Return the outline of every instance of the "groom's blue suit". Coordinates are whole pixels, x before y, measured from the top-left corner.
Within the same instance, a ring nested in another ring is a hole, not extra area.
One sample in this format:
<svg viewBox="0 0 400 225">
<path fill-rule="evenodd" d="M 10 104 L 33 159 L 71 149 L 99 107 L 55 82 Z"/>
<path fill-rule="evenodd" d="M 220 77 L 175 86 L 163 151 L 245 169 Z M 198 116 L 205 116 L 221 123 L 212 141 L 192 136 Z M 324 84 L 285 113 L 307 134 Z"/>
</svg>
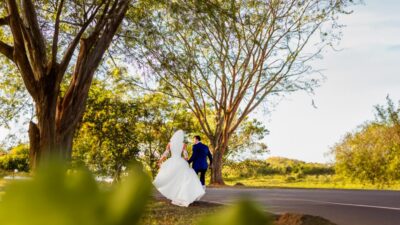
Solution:
<svg viewBox="0 0 400 225">
<path fill-rule="evenodd" d="M 207 157 L 208 157 L 210 161 L 210 166 L 212 162 L 212 156 L 207 145 L 204 145 L 204 144 L 200 142 L 192 146 L 192 155 L 188 161 L 189 164 L 192 163 L 194 164 L 192 166 L 196 173 L 200 173 L 200 178 L 202 185 L 205 185 L 205 172 L 206 172 L 208 168 Z"/>
</svg>

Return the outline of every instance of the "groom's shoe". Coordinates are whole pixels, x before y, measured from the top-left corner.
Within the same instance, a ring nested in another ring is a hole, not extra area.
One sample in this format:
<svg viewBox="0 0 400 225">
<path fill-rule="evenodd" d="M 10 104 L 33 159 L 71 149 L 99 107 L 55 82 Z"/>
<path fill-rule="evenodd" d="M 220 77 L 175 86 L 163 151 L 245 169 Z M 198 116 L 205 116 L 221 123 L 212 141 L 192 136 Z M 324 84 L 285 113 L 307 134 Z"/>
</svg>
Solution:
<svg viewBox="0 0 400 225">
<path fill-rule="evenodd" d="M 205 192 L 206 188 L 206 185 L 202 185 L 202 186 Z"/>
</svg>

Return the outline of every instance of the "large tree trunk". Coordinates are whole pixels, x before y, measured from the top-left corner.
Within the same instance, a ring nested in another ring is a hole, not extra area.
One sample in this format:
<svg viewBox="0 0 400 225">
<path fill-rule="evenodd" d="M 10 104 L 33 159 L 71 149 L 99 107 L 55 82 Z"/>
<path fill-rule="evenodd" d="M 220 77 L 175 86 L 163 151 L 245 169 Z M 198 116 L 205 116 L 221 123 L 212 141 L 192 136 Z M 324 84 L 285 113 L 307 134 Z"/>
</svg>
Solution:
<svg viewBox="0 0 400 225">
<path fill-rule="evenodd" d="M 38 94 L 39 97 L 43 95 L 43 100 L 35 101 L 36 108 L 37 124 L 31 122 L 30 148 L 31 162 L 32 169 L 43 162 L 47 162 L 52 158 L 68 162 L 72 155 L 73 139 L 75 131 L 84 113 L 86 101 L 95 71 L 100 61 L 100 59 L 93 62 L 87 63 L 91 55 L 85 52 L 90 50 L 82 43 L 81 46 L 81 51 L 76 64 L 77 69 L 75 71 L 67 93 L 62 97 L 59 91 L 58 84 L 54 84 L 57 88 L 54 90 Z M 93 52 L 98 53 L 95 49 Z M 46 91 L 46 88 L 41 89 Z"/>
<path fill-rule="evenodd" d="M 223 160 L 223 154 L 220 153 L 223 151 L 220 147 L 212 147 L 214 148 L 213 150 L 214 154 L 213 155 L 213 159 L 211 173 L 211 179 L 210 183 L 213 184 L 219 185 L 223 185 L 225 184 L 223 180 L 222 172 Z"/>
<path fill-rule="evenodd" d="M 71 131 L 67 132 L 58 132 L 58 139 L 57 143 L 59 147 L 60 153 L 61 158 L 67 160 L 65 161 L 70 161 L 72 156 L 73 140 L 75 132 L 76 129 L 78 124 L 74 124 L 74 128 Z M 82 118 L 82 116 L 79 117 Z"/>
<path fill-rule="evenodd" d="M 29 160 L 30 164 L 30 168 L 36 168 L 36 162 L 38 161 L 37 158 L 41 157 L 38 155 L 40 146 L 40 132 L 36 124 L 31 121 L 29 124 L 29 132 L 30 150 Z"/>
<path fill-rule="evenodd" d="M 221 185 L 225 184 L 223 179 L 222 172 L 223 162 L 223 158 L 225 154 L 228 150 L 228 146 L 231 132 L 230 127 L 231 122 L 228 120 L 229 116 L 225 116 L 224 120 L 225 120 L 224 124 L 223 129 L 221 129 L 219 133 L 218 138 L 213 140 L 212 142 L 213 154 L 213 160 L 211 178 L 211 184 Z"/>
<path fill-rule="evenodd" d="M 30 150 L 30 158 L 32 169 L 42 162 L 47 161 L 51 157 L 59 157 L 59 151 L 57 143 L 56 110 L 58 93 L 59 91 L 59 84 L 56 83 L 56 72 L 53 70 L 46 74 L 38 74 L 37 76 L 43 78 L 38 81 L 35 92 L 33 94 L 36 110 L 37 123 L 36 124 L 31 121 L 29 126 Z"/>
<path fill-rule="evenodd" d="M 67 160 L 71 158 L 73 138 L 75 130 L 84 113 L 86 101 L 95 71 L 112 40 L 128 9 L 131 0 L 110 0 L 93 3 L 89 8 L 94 7 L 91 14 L 78 30 L 76 35 L 69 44 L 58 63 L 58 41 L 60 30 L 61 15 L 65 6 L 63 1 L 58 1 L 51 48 L 51 58 L 47 54 L 48 42 L 42 32 L 34 2 L 30 0 L 23 0 L 18 5 L 15 0 L 6 0 L 8 16 L 1 18 L 1 25 L 9 26 L 13 37 L 13 46 L 0 41 L 0 52 L 16 64 L 20 72 L 27 90 L 32 97 L 35 103 L 37 123 L 31 122 L 29 126 L 30 150 L 30 162 L 32 169 L 54 157 L 63 160 Z M 60 92 L 60 86 L 79 43 L 79 51 L 70 83 L 64 95 Z"/>
<path fill-rule="evenodd" d="M 30 159 L 31 169 L 35 169 L 37 165 L 48 161 L 52 158 L 68 162 L 72 155 L 73 139 L 75 131 L 82 117 L 85 110 L 85 105 L 94 72 L 92 65 L 84 68 L 74 73 L 74 79 L 71 84 L 66 96 L 61 97 L 57 85 L 54 91 L 53 90 L 38 94 L 39 97 L 44 96 L 43 98 L 35 102 L 36 108 L 37 124 L 30 122 L 29 134 L 30 142 Z M 82 65 L 81 60 L 78 59 L 77 65 Z M 80 79 L 83 77 L 87 79 L 84 80 Z M 94 65 L 95 69 L 98 66 Z"/>
<path fill-rule="evenodd" d="M 78 30 L 75 36 L 71 41 L 58 63 L 58 53 L 61 16 L 66 8 L 63 1 L 57 1 L 53 35 L 52 40 L 47 40 L 39 23 L 40 19 L 37 15 L 34 2 L 30 0 L 22 0 L 19 5 L 15 0 L 5 0 L 8 15 L 0 20 L 0 26 L 9 26 L 13 39 L 13 46 L 0 40 L 0 53 L 15 63 L 19 70 L 27 90 L 32 97 L 35 103 L 37 123 L 31 122 L 29 126 L 30 152 L 30 163 L 32 168 L 48 161 L 52 156 L 62 160 L 67 160 L 71 158 L 73 137 L 76 128 L 83 115 L 86 101 L 95 71 L 112 40 L 128 9 L 131 0 L 111 0 L 96 2 L 87 7 L 93 9 L 88 17 Z M 76 50 L 80 43 L 79 53 L 75 63 L 75 68 L 69 86 L 64 95 L 60 91 L 60 87 Z M 50 46 L 52 52 L 46 51 Z M 51 42 L 51 46 L 46 45 Z"/>
</svg>

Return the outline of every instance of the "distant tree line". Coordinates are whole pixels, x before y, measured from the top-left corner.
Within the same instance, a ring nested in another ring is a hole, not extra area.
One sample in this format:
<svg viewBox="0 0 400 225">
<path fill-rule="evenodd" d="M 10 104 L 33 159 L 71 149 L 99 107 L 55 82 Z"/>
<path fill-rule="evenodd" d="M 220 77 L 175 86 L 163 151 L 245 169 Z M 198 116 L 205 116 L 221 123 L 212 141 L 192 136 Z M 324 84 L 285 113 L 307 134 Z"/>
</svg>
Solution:
<svg viewBox="0 0 400 225">
<path fill-rule="evenodd" d="M 333 165 L 331 165 L 320 163 L 308 163 L 303 161 L 285 158 L 283 157 L 271 157 L 265 160 L 250 160 L 250 159 L 239 162 L 231 161 L 225 164 L 227 165 L 223 170 L 225 177 L 231 177 L 246 178 L 269 175 L 280 175 L 295 176 L 301 178 L 307 175 L 334 175 L 334 169 Z"/>
</svg>

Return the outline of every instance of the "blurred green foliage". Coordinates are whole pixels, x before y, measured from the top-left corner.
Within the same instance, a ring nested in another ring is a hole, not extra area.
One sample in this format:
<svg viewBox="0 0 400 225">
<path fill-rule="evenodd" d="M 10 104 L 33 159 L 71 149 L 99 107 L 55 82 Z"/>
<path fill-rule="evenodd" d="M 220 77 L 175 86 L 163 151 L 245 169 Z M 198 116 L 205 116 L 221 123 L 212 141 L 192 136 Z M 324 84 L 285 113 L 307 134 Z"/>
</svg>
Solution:
<svg viewBox="0 0 400 225">
<path fill-rule="evenodd" d="M 110 188 L 100 188 L 98 182 L 97 184 L 90 172 L 83 170 L 72 170 L 68 171 L 56 164 L 51 164 L 38 170 L 33 180 L 13 182 L 6 186 L 6 193 L 3 197 L 0 203 L 0 216 L 2 224 L 13 225 L 84 225 L 119 225 L 136 224 L 143 212 L 146 203 L 151 193 L 151 183 L 149 177 L 142 172 L 138 167 L 134 167 L 128 176 L 121 183 Z"/>
<path fill-rule="evenodd" d="M 234 205 L 228 208 L 223 209 L 219 212 L 206 218 L 199 222 L 199 225 L 258 225 L 267 225 L 272 224 L 272 220 L 270 216 L 258 205 L 252 202 L 245 200 L 243 200 Z"/>
</svg>

